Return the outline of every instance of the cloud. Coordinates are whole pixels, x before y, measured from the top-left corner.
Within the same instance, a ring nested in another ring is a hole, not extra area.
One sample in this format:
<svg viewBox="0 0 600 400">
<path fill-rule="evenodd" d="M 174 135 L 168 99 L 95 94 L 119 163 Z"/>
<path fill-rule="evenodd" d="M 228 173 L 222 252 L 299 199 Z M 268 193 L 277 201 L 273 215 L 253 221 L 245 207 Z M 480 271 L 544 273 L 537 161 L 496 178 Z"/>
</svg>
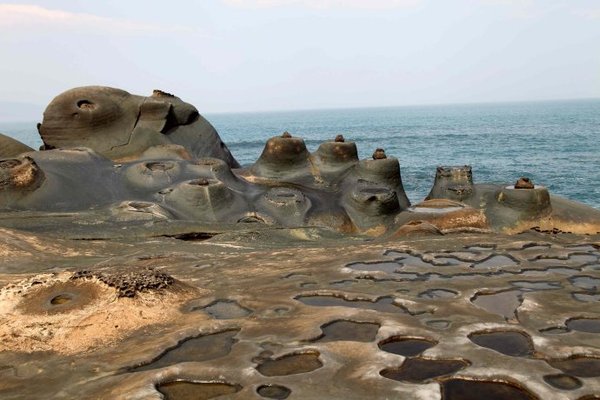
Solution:
<svg viewBox="0 0 600 400">
<path fill-rule="evenodd" d="M 142 33 L 159 32 L 166 32 L 189 31 L 189 28 L 178 26 L 164 26 L 123 19 L 112 18 L 104 17 L 86 13 L 75 13 L 67 11 L 45 8 L 37 5 L 17 4 L 0 4 L 0 28 L 11 28 L 28 27 L 32 28 L 49 27 L 64 29 L 76 28 L 80 29 L 97 30 L 112 32 L 138 32 Z"/>
<path fill-rule="evenodd" d="M 267 8 L 293 6 L 315 9 L 383 9 L 406 8 L 414 7 L 420 4 L 423 0 L 221 0 L 229 6 L 248 8 Z"/>
</svg>

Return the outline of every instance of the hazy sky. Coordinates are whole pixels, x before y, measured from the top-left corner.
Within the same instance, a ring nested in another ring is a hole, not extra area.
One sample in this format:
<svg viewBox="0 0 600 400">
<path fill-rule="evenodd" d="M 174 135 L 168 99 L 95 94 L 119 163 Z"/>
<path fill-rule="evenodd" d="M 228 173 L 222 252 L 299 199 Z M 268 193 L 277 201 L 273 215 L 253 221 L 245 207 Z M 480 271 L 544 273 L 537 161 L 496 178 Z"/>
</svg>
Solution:
<svg viewBox="0 0 600 400">
<path fill-rule="evenodd" d="M 201 112 L 240 111 L 471 102 L 600 97 L 600 0 L 265 0 L 139 1 L 135 0 L 95 1 L 32 1 L 0 3 L 0 102 L 24 102 L 45 106 L 54 96 L 71 87 L 94 84 L 119 87 L 137 94 L 150 94 L 154 87 L 169 91 L 196 105 Z"/>
</svg>

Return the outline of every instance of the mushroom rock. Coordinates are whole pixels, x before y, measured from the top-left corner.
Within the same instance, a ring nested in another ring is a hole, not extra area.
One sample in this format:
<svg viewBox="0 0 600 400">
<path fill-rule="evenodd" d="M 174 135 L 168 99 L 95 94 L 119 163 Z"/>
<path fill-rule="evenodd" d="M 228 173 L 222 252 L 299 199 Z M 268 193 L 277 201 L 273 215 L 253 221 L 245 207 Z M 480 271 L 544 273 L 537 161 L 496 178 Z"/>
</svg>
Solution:
<svg viewBox="0 0 600 400">
<path fill-rule="evenodd" d="M 343 233 L 393 237 L 470 232 L 518 233 L 529 230 L 593 233 L 600 232 L 600 211 L 550 194 L 546 188 L 521 177 L 515 185 L 474 184 L 471 166 L 441 166 L 437 168 L 435 182 L 426 200 L 412 206 L 404 190 L 399 160 L 378 147 L 369 159 L 359 159 L 356 143 L 339 135 L 324 142 L 313 153 L 309 152 L 303 139 L 286 132 L 268 140 L 258 160 L 248 168 L 240 168 L 213 128 L 192 105 L 171 94 L 156 89 L 150 97 L 134 96 L 120 89 L 93 86 L 72 89 L 56 97 L 45 110 L 43 123 L 38 127 L 44 143 L 44 151 L 34 151 L 14 140 L 0 135 L 0 191 L 0 212 L 30 211 L 36 213 L 70 212 L 82 219 L 118 222 L 146 222 L 153 232 L 184 222 L 230 227 L 238 223 L 256 222 L 283 227 L 320 227 Z M 32 222 L 13 222 L 16 226 Z"/>
<path fill-rule="evenodd" d="M 240 167 L 220 138 L 214 127 L 199 114 L 196 108 L 173 95 L 158 90 L 148 97 L 133 95 L 123 90 L 107 87 L 89 86 L 69 90 L 54 98 L 45 110 L 43 121 L 38 128 L 45 149 L 79 147 L 87 147 L 106 157 L 114 160 L 135 159 L 150 147 L 155 146 L 174 144 L 183 146 L 193 157 L 213 157 L 222 159 L 232 167 Z"/>
<path fill-rule="evenodd" d="M 426 198 L 427 200 L 432 199 L 441 198 L 459 201 L 462 201 L 471 196 L 473 192 L 473 182 L 471 166 L 466 165 L 464 166 L 440 166 L 437 168 L 434 185 Z"/>
<path fill-rule="evenodd" d="M 23 153 L 33 151 L 33 149 L 17 140 L 7 136 L 0 133 L 0 158 L 6 158 L 15 157 Z"/>
</svg>

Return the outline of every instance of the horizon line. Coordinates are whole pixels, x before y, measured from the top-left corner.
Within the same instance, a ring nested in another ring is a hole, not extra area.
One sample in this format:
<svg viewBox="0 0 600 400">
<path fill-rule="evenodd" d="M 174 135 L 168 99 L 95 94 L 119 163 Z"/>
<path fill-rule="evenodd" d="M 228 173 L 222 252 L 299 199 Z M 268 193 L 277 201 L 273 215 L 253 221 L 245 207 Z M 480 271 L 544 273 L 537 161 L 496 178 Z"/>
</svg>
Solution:
<svg viewBox="0 0 600 400">
<path fill-rule="evenodd" d="M 241 111 L 212 111 L 204 112 L 200 110 L 201 115 L 219 115 L 242 114 L 257 114 L 280 113 L 308 112 L 323 111 L 361 110 L 368 109 L 387 109 L 400 108 L 423 107 L 456 106 L 468 106 L 483 105 L 506 104 L 543 103 L 581 101 L 587 101 L 600 100 L 600 96 L 596 97 L 562 98 L 548 99 L 512 100 L 469 101 L 463 102 L 417 103 L 411 104 L 390 105 L 368 106 L 328 106 L 320 108 L 301 108 L 279 109 L 264 109 Z M 0 123 L 29 123 L 34 120 L 4 120 L 0 119 Z M 16 102 L 12 104 L 20 104 L 32 106 L 39 106 L 33 103 Z M 1 99 L 0 102 L 6 102 Z M 43 111 L 41 116 L 43 119 Z"/>
<path fill-rule="evenodd" d="M 304 108 L 282 109 L 271 109 L 243 111 L 230 111 L 200 112 L 204 115 L 210 114 L 214 115 L 227 114 L 248 114 L 271 113 L 303 112 L 314 111 L 334 111 L 347 110 L 370 109 L 384 109 L 399 108 L 422 107 L 453 106 L 487 105 L 498 104 L 509 104 L 532 103 L 584 101 L 600 100 L 600 96 L 594 97 L 563 98 L 545 99 L 513 100 L 498 100 L 463 102 L 418 103 L 410 104 L 389 105 L 369 106 L 327 106 L 320 108 Z"/>
</svg>

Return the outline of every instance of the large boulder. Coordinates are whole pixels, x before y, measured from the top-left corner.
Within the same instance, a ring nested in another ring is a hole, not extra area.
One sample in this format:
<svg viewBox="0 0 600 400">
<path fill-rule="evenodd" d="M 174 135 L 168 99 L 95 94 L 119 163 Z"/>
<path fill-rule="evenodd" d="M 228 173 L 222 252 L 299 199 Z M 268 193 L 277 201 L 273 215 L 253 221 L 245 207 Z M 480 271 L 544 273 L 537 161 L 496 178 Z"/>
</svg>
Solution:
<svg viewBox="0 0 600 400">
<path fill-rule="evenodd" d="M 233 168 L 240 166 L 221 140 L 215 128 L 201 116 L 195 107 L 173 95 L 156 89 L 150 97 L 134 95 L 120 89 L 98 86 L 88 86 L 69 90 L 54 98 L 45 110 L 43 121 L 38 127 L 45 149 L 81 147 L 87 147 L 108 158 L 115 160 L 130 160 L 139 157 L 144 151 L 153 146 L 172 144 L 183 145 L 194 158 L 209 157 L 222 159 Z"/>
</svg>

